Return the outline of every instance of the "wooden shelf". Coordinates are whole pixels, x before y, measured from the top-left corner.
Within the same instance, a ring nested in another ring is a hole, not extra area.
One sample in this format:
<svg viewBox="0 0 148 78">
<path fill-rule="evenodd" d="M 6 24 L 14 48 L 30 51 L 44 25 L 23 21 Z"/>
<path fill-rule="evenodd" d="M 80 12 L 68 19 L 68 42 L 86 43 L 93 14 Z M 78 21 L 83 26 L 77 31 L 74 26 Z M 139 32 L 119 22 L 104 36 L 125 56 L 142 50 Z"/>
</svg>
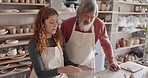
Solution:
<svg viewBox="0 0 148 78">
<path fill-rule="evenodd" d="M 118 34 L 127 33 L 129 32 L 124 32 L 120 31 L 118 32 L 112 32 L 112 34 Z M 141 31 L 145 31 L 145 29 L 136 29 L 138 30 L 134 32 Z"/>
<path fill-rule="evenodd" d="M 144 5 L 142 6 L 148 6 L 148 3 L 141 3 L 135 2 L 131 2 L 119 1 L 114 1 L 116 2 L 120 2 L 118 3 L 122 4 L 135 5 L 142 5 L 140 6 Z"/>
<path fill-rule="evenodd" d="M 29 55 L 29 53 L 24 53 L 26 54 L 18 54 L 14 56 L 9 56 L 1 57 L 0 60 L 11 58 L 17 57 L 18 56 Z"/>
<path fill-rule="evenodd" d="M 16 71 L 4 74 L 0 74 L 0 78 L 11 75 L 13 75 L 25 72 L 30 71 L 30 69 L 22 71 Z"/>
<path fill-rule="evenodd" d="M 112 34 L 119 34 L 126 33 L 128 32 L 112 32 Z"/>
<path fill-rule="evenodd" d="M 17 37 L 26 36 L 30 36 L 34 34 L 32 33 L 24 33 L 20 34 L 8 34 L 0 36 L 0 39 L 13 37 Z"/>
<path fill-rule="evenodd" d="M 139 12 L 117 12 L 117 14 L 122 15 L 141 15 L 148 14 L 146 11 L 145 13 Z"/>
<path fill-rule="evenodd" d="M 119 12 L 111 11 L 98 11 L 98 13 L 108 13 L 106 14 L 111 13 L 117 13 Z"/>
<path fill-rule="evenodd" d="M 77 12 L 70 12 L 62 11 L 58 11 L 59 14 L 75 14 Z"/>
<path fill-rule="evenodd" d="M 0 70 L 11 68 L 22 66 L 24 66 L 24 65 L 17 63 L 19 64 L 11 64 L 7 67 L 0 67 Z"/>
<path fill-rule="evenodd" d="M 103 14 L 101 13 L 106 14 L 111 14 L 115 13 L 113 14 L 126 15 L 135 15 L 133 14 L 138 15 L 142 14 L 140 15 L 148 14 L 147 12 L 143 13 L 144 12 L 121 12 L 109 11 L 99 11 L 100 14 Z"/>
<path fill-rule="evenodd" d="M 28 44 L 29 40 L 25 40 L 23 41 L 19 41 L 19 43 L 15 44 L 5 44 L 0 46 L 0 48 L 10 47 L 15 46 L 24 45 Z"/>
<path fill-rule="evenodd" d="M 139 58 L 136 60 L 134 60 L 134 62 L 138 61 L 143 59 L 144 58 Z"/>
<path fill-rule="evenodd" d="M 117 24 L 114 22 L 103 22 L 107 25 L 114 24 Z"/>
<path fill-rule="evenodd" d="M 0 15 L 36 15 L 38 13 L 28 12 L 21 12 L 17 13 L 13 12 L 15 13 L 0 13 Z"/>
<path fill-rule="evenodd" d="M 21 58 L 17 59 L 11 59 L 3 60 L 0 62 L 0 66 L 2 64 L 6 64 L 10 63 L 19 62 L 25 60 L 29 60 L 31 58 L 28 56 L 23 58 L 19 59 Z"/>
<path fill-rule="evenodd" d="M 116 49 L 113 51 L 125 50 L 123 49 L 128 49 L 141 46 L 144 46 L 146 44 L 139 44 L 137 45 L 133 45 L 129 47 L 126 46 L 121 48 Z"/>
<path fill-rule="evenodd" d="M 138 31 L 145 31 L 145 29 L 137 29 L 136 33 Z"/>
<path fill-rule="evenodd" d="M 10 3 L 4 2 L 0 2 L 0 5 L 10 5 L 8 6 L 13 5 L 23 5 L 28 6 L 26 5 L 35 6 L 49 6 L 51 4 L 46 4 L 34 3 Z"/>
</svg>

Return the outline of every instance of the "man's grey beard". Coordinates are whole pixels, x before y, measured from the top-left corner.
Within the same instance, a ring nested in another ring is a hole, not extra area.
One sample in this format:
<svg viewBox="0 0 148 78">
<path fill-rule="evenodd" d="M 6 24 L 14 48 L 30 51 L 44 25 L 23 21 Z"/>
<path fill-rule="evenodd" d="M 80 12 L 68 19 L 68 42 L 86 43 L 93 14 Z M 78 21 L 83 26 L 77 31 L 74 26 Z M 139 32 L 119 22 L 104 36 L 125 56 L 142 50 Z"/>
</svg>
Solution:
<svg viewBox="0 0 148 78">
<path fill-rule="evenodd" d="M 84 25 L 82 21 L 81 23 L 79 20 L 79 26 L 81 31 L 89 31 L 90 29 L 93 25 L 93 20 L 91 23 Z"/>
</svg>

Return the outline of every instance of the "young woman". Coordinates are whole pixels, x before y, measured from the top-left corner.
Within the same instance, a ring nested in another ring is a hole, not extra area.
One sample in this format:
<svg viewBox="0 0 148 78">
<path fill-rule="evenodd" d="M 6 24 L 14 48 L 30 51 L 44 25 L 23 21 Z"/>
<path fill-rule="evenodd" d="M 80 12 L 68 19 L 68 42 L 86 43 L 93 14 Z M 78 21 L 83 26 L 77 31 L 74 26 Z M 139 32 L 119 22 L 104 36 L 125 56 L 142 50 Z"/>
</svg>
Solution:
<svg viewBox="0 0 148 78">
<path fill-rule="evenodd" d="M 34 35 L 30 41 L 28 45 L 28 49 L 29 53 L 32 63 L 33 69 L 31 73 L 30 78 L 67 78 L 66 74 L 68 74 L 72 75 L 76 74 L 82 70 L 80 69 L 87 70 L 94 70 L 91 68 L 83 65 L 79 65 L 74 63 L 70 61 L 67 55 L 67 53 L 65 47 L 65 43 L 64 39 L 63 39 L 59 29 L 58 20 L 58 15 L 57 10 L 56 12 L 53 8 L 45 7 L 41 9 L 38 14 L 35 22 Z"/>
</svg>

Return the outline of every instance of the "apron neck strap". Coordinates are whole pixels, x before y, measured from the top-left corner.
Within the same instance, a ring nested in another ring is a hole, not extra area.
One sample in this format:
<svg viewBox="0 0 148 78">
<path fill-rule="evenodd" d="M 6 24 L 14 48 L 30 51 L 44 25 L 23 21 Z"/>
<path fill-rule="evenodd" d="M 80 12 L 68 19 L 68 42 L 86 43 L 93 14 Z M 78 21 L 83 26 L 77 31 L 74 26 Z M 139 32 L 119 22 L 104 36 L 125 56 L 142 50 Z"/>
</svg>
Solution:
<svg viewBox="0 0 148 78">
<path fill-rule="evenodd" d="M 76 18 L 75 23 L 74 23 L 72 32 L 75 31 L 77 20 L 78 22 L 78 18 Z"/>
</svg>

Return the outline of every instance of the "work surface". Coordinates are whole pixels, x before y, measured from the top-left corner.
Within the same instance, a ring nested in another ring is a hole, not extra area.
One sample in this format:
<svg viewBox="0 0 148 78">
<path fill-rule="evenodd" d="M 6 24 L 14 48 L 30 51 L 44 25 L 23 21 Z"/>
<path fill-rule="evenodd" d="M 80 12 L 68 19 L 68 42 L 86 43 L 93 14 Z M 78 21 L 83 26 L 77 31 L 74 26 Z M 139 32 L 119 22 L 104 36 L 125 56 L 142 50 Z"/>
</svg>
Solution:
<svg viewBox="0 0 148 78">
<path fill-rule="evenodd" d="M 138 66 L 143 68 L 143 69 L 138 71 L 134 73 L 127 71 L 123 69 L 120 70 L 116 72 L 113 72 L 107 69 L 99 72 L 97 73 L 92 74 L 84 77 L 85 78 L 130 78 L 130 75 L 133 74 L 134 76 L 134 78 L 148 78 L 148 67 L 144 66 L 134 63 L 132 63 Z"/>
</svg>

